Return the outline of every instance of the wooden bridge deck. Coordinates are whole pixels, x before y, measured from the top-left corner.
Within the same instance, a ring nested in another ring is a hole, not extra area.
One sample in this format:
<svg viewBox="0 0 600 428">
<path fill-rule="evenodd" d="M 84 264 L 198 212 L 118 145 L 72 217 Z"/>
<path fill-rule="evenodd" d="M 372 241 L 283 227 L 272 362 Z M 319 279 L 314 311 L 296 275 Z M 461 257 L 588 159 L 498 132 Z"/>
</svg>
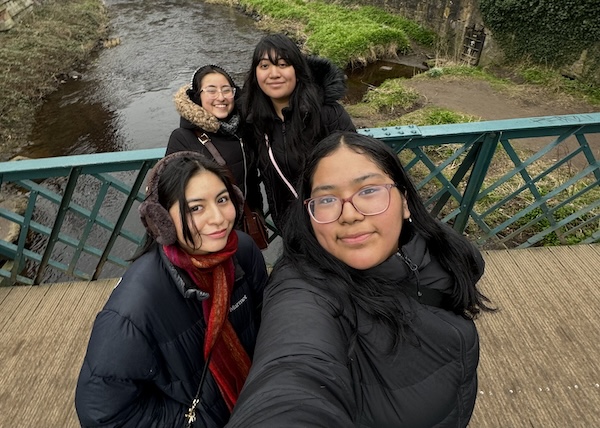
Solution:
<svg viewBox="0 0 600 428">
<path fill-rule="evenodd" d="M 598 427 L 600 421 L 600 245 L 581 245 L 575 246 L 519 250 L 485 251 L 486 272 L 482 281 L 482 288 L 500 309 L 499 313 L 483 315 L 477 322 L 481 338 L 481 360 L 479 372 L 479 397 L 470 427 Z M 103 305 L 115 284 L 115 279 L 91 282 L 0 288 L 0 427 L 78 427 L 73 403 L 75 384 L 95 314 Z"/>
</svg>

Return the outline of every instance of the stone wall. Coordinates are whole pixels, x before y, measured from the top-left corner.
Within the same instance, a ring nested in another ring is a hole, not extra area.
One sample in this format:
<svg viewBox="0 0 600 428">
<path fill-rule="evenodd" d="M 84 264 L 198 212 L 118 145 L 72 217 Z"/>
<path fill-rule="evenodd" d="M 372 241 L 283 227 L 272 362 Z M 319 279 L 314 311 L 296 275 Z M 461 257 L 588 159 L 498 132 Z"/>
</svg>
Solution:
<svg viewBox="0 0 600 428">
<path fill-rule="evenodd" d="M 0 31 L 7 31 L 15 25 L 15 19 L 23 12 L 31 7 L 33 3 L 33 0 L 0 0 Z"/>
<path fill-rule="evenodd" d="M 397 13 L 435 31 L 440 37 L 440 41 L 434 52 L 442 56 L 459 59 L 463 49 L 463 44 L 466 28 L 474 25 L 478 28 L 483 27 L 483 21 L 480 13 L 478 0 L 342 0 L 342 4 L 351 5 L 356 4 L 376 6 L 393 13 Z M 495 44 L 490 30 L 484 28 L 486 35 L 484 46 L 479 65 L 485 65 L 492 62 L 502 54 Z M 340 2 L 335 0 L 326 0 L 330 2 Z"/>
</svg>

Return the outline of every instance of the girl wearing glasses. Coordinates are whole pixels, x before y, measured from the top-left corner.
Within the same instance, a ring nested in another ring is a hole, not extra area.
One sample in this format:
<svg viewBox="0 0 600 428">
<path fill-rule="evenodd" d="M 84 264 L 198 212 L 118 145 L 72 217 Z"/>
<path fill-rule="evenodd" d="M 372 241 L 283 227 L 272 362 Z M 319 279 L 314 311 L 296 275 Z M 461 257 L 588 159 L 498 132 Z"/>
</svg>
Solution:
<svg viewBox="0 0 600 428">
<path fill-rule="evenodd" d="M 281 228 L 285 210 L 296 197 L 293 187 L 303 168 L 306 156 L 318 141 L 336 130 L 356 131 L 351 119 L 338 101 L 345 95 L 345 74 L 327 59 L 303 55 L 297 45 L 284 34 L 270 34 L 261 39 L 255 48 L 250 69 L 243 88 L 242 105 L 243 116 L 248 127 L 247 140 L 258 153 L 258 165 L 265 187 L 271 215 L 276 227 Z"/>
<path fill-rule="evenodd" d="M 239 91 L 232 78 L 224 69 L 216 65 L 206 65 L 196 70 L 189 85 L 180 88 L 174 98 L 176 108 L 180 116 L 180 126 L 172 132 L 167 145 L 166 155 L 180 151 L 195 151 L 200 152 L 212 159 L 214 157 L 206 145 L 208 140 L 213 144 L 233 175 L 235 182 L 243 192 L 251 210 L 262 213 L 262 196 L 260 192 L 255 162 L 242 139 L 241 121 L 236 105 L 236 100 L 239 95 Z"/>
<path fill-rule="evenodd" d="M 491 310 L 476 285 L 484 270 L 484 262 L 478 250 L 465 238 L 431 216 L 393 151 L 382 142 L 363 135 L 345 132 L 332 134 L 319 143 L 308 158 L 298 187 L 299 199 L 291 205 L 284 229 L 284 251 L 274 270 L 265 290 L 265 305 L 252 368 L 227 427 L 275 427 L 284 426 L 337 427 L 466 427 L 476 400 L 479 341 L 473 318 L 482 310 Z"/>
</svg>

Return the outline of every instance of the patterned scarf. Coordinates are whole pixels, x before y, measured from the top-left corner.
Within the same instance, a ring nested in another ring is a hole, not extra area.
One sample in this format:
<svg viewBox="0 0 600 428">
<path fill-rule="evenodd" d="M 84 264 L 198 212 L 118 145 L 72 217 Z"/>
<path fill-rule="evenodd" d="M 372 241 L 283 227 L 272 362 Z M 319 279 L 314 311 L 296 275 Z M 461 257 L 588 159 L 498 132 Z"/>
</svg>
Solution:
<svg viewBox="0 0 600 428">
<path fill-rule="evenodd" d="M 235 136 L 240 123 L 240 116 L 238 113 L 234 113 L 229 119 L 228 121 L 223 120 L 219 120 L 220 127 L 219 132 L 225 135 L 231 136 Z"/>
<path fill-rule="evenodd" d="M 212 356 L 208 367 L 215 380 L 230 411 L 235 404 L 249 371 L 250 365 L 250 360 L 228 318 L 231 294 L 234 282 L 234 266 L 232 257 L 237 250 L 238 236 L 233 229 L 224 249 L 218 252 L 202 255 L 190 255 L 181 249 L 177 244 L 163 247 L 166 255 L 173 264 L 185 270 L 190 276 L 198 288 L 209 293 L 210 297 L 202 302 L 204 316 L 207 326 L 204 345 L 204 357 L 206 361 L 212 349 Z"/>
</svg>

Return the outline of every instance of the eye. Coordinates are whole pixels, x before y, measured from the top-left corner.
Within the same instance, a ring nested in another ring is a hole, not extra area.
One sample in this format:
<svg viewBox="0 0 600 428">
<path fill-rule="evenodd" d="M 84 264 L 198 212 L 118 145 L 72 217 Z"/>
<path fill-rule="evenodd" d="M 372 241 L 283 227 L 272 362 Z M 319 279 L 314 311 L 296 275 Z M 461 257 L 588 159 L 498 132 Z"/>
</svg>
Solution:
<svg viewBox="0 0 600 428">
<path fill-rule="evenodd" d="M 382 186 L 369 186 L 362 189 L 357 194 L 361 197 L 371 196 L 377 193 L 382 191 Z"/>
<path fill-rule="evenodd" d="M 190 204 L 189 209 L 191 213 L 200 212 L 204 210 L 204 206 L 202 205 L 191 205 Z"/>
<path fill-rule="evenodd" d="M 280 68 L 284 68 L 289 66 L 289 65 L 286 60 L 281 59 L 278 61 L 278 65 Z"/>
<path fill-rule="evenodd" d="M 204 88 L 204 92 L 209 93 L 207 94 L 213 95 L 217 93 L 217 89 L 214 87 L 210 87 L 205 89 Z"/>
<path fill-rule="evenodd" d="M 217 200 L 217 202 L 219 205 L 223 205 L 229 203 L 230 201 L 231 200 L 229 195 L 227 194 L 228 195 L 224 195 L 220 196 Z"/>
<path fill-rule="evenodd" d="M 328 195 L 327 196 L 319 197 L 314 199 L 316 205 L 323 206 L 329 205 L 334 203 L 338 201 L 338 198 L 334 196 Z"/>
</svg>

